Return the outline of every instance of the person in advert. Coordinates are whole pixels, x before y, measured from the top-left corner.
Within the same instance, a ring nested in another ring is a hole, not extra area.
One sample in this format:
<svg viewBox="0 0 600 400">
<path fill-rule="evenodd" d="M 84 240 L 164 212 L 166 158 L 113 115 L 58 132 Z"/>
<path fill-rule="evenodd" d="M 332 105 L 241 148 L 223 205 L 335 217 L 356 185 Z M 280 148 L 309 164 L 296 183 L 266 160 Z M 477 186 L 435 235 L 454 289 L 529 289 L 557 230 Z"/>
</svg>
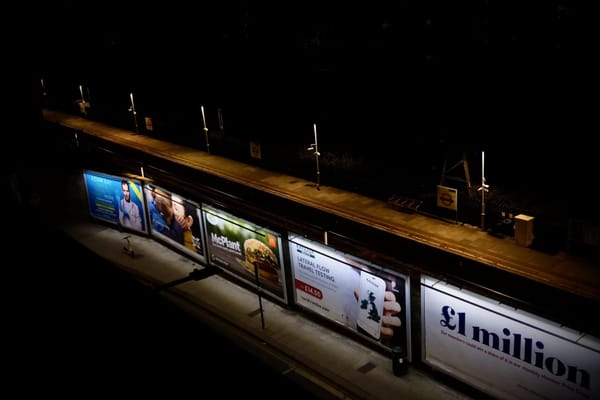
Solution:
<svg viewBox="0 0 600 400">
<path fill-rule="evenodd" d="M 119 221 L 122 226 L 128 228 L 138 230 L 142 230 L 142 222 L 138 205 L 131 200 L 131 196 L 129 184 L 126 180 L 122 180 L 121 184 L 122 196 L 119 202 Z"/>
<path fill-rule="evenodd" d="M 158 188 L 153 188 L 152 193 L 152 199 L 150 203 L 150 214 L 152 229 L 170 238 L 178 243 L 183 245 L 184 241 L 184 235 L 182 225 L 176 220 L 173 208 L 173 203 L 171 198 L 171 194 L 164 191 Z"/>
<path fill-rule="evenodd" d="M 194 241 L 194 237 L 199 237 L 199 234 L 194 233 L 199 224 L 194 217 L 195 215 L 195 208 L 177 196 L 172 196 L 172 205 L 174 213 L 174 217 L 181 226 L 183 230 L 183 245 L 193 251 L 196 251 L 196 247 Z"/>
</svg>

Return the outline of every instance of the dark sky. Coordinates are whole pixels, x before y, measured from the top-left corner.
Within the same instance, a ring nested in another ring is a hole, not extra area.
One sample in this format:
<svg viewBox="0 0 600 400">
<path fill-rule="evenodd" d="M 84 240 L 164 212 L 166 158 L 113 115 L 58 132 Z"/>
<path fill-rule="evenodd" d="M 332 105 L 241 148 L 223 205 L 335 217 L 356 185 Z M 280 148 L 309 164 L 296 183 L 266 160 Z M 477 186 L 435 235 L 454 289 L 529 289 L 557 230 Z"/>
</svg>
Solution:
<svg viewBox="0 0 600 400">
<path fill-rule="evenodd" d="M 586 10 L 574 2 L 527 2 L 507 1 L 492 5 L 484 1 L 452 2 L 395 2 L 378 0 L 356 5 L 340 1 L 292 1 L 271 5 L 229 0 L 191 5 L 178 0 L 153 4 L 139 1 L 127 2 L 109 0 L 88 2 L 70 1 L 42 6 L 40 14 L 41 73 L 50 77 L 59 71 L 74 80 L 94 82 L 109 79 L 116 85 L 188 101 L 227 101 L 232 93 L 238 94 L 240 106 L 261 103 L 263 115 L 272 104 L 287 104 L 303 109 L 299 114 L 324 119 L 330 112 L 333 125 L 356 117 L 362 107 L 372 116 L 363 121 L 374 123 L 383 118 L 383 127 L 400 119 L 409 120 L 418 128 L 417 116 L 434 120 L 433 113 L 446 120 L 440 128 L 459 132 L 481 130 L 480 116 L 487 114 L 500 120 L 527 119 L 526 123 L 539 123 L 548 111 L 557 119 L 560 110 L 576 115 L 585 113 L 586 109 L 574 110 L 585 104 L 579 98 L 579 90 L 589 84 L 592 50 Z"/>
<path fill-rule="evenodd" d="M 503 168 L 525 181 L 543 176 L 546 182 L 585 184 L 589 176 L 595 147 L 590 133 L 597 132 L 597 84 L 592 14 L 585 3 L 565 0 L 524 2 L 512 0 L 499 3 L 480 0 L 462 2 L 404 1 L 373 1 L 357 4 L 340 1 L 293 0 L 270 5 L 230 0 L 192 4 L 179 0 L 157 3 L 109 0 L 105 1 L 65 1 L 27 10 L 35 29 L 33 75 L 44 76 L 49 94 L 57 103 L 69 105 L 78 95 L 79 83 L 90 89 L 97 115 L 111 123 L 117 114 L 127 119 L 129 92 L 135 92 L 139 111 L 164 116 L 172 133 L 189 130 L 199 117 L 199 105 L 209 110 L 224 109 L 230 134 L 285 143 L 306 142 L 314 122 L 319 125 L 324 147 L 394 159 L 398 146 L 413 153 L 426 153 L 437 147 L 490 151 L 490 160 L 506 160 Z"/>
</svg>

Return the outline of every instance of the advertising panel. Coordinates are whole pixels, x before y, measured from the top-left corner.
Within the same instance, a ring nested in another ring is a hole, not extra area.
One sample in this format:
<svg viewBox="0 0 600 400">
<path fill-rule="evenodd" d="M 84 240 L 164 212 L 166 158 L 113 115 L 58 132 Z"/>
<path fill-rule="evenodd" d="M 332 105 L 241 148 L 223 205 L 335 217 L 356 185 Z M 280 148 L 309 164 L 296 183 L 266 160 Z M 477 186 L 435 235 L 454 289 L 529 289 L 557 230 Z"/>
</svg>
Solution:
<svg viewBox="0 0 600 400">
<path fill-rule="evenodd" d="M 87 170 L 83 172 L 87 195 L 90 215 L 94 218 L 118 225 L 129 230 L 146 233 L 147 229 L 145 218 L 145 212 L 142 188 L 140 182 L 127 178 L 109 175 Z"/>
<path fill-rule="evenodd" d="M 202 204 L 207 237 L 207 246 L 210 263 L 221 268 L 230 273 L 247 281 L 258 284 L 260 288 L 285 301 L 285 280 L 281 250 L 281 235 L 277 233 L 213 207 Z"/>
<path fill-rule="evenodd" d="M 145 184 L 145 189 L 150 221 L 151 234 L 159 239 L 177 247 L 185 253 L 205 262 L 206 258 L 201 215 L 199 204 L 154 184 Z"/>
<path fill-rule="evenodd" d="M 423 361 L 496 397 L 504 399 L 600 399 L 600 339 L 570 329 L 526 312 L 503 305 L 493 300 L 427 277 L 422 277 Z"/>
<path fill-rule="evenodd" d="M 295 290 L 295 300 L 297 304 L 366 337 L 371 340 L 389 348 L 402 347 L 408 354 L 410 349 L 409 336 L 409 282 L 408 278 L 384 269 L 316 242 L 311 241 L 297 235 L 289 235 L 290 256 Z"/>
</svg>

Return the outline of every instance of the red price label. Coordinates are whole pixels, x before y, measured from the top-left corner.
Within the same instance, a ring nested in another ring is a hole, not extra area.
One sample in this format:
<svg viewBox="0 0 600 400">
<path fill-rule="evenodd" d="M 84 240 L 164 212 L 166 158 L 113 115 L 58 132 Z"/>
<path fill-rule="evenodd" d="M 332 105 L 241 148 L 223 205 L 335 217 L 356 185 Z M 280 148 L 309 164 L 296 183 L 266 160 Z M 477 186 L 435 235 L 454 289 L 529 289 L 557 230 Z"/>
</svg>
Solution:
<svg viewBox="0 0 600 400">
<path fill-rule="evenodd" d="M 323 299 L 323 295 L 321 290 L 310 285 L 297 279 L 295 281 L 295 286 L 296 288 L 305 292 L 319 299 Z"/>
</svg>

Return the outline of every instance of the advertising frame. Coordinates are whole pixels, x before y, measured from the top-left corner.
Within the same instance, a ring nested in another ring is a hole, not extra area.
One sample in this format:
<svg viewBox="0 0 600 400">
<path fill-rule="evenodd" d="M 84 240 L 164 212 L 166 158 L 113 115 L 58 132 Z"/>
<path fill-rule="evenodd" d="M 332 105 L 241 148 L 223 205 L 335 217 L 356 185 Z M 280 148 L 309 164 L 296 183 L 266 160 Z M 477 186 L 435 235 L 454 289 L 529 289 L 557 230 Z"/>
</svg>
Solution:
<svg viewBox="0 0 600 400">
<path fill-rule="evenodd" d="M 284 262 L 283 235 L 260 224 L 235 215 L 218 207 L 202 202 L 201 207 L 206 236 L 207 262 L 211 265 L 219 268 L 228 274 L 252 285 L 264 293 L 287 304 L 286 274 Z"/>
<path fill-rule="evenodd" d="M 88 205 L 88 211 L 91 218 L 117 226 L 125 230 L 142 234 L 148 234 L 148 225 L 143 186 L 141 181 L 129 177 L 105 173 L 87 169 L 82 171 Z"/>
<path fill-rule="evenodd" d="M 411 361 L 411 326 L 410 277 L 339 250 L 306 238 L 299 234 L 289 233 L 288 239 L 294 302 L 300 308 L 333 322 L 361 338 L 387 349 L 404 353 L 407 360 Z"/>
<path fill-rule="evenodd" d="M 204 229 L 200 203 L 152 182 L 143 184 L 147 204 L 150 235 L 160 241 L 203 263 L 207 263 Z"/>
<path fill-rule="evenodd" d="M 506 399 L 527 399 L 534 398 L 557 399 L 569 398 L 578 399 L 600 399 L 600 339 L 568 328 L 563 325 L 501 303 L 495 300 L 422 274 L 421 281 L 421 330 L 422 362 L 495 397 Z"/>
</svg>

